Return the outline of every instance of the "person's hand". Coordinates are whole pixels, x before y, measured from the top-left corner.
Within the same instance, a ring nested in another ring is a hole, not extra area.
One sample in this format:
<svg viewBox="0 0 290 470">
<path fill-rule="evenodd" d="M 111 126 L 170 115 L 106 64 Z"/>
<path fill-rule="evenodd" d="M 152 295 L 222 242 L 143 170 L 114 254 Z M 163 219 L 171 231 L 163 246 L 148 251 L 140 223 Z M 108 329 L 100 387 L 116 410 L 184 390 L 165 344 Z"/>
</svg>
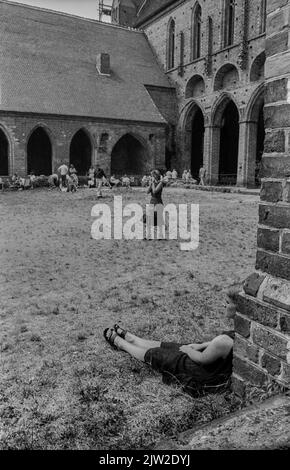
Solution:
<svg viewBox="0 0 290 470">
<path fill-rule="evenodd" d="M 197 351 L 202 350 L 200 349 L 204 349 L 204 346 L 200 344 L 193 343 L 193 344 L 188 345 L 188 346 Z"/>
<path fill-rule="evenodd" d="M 180 351 L 188 355 L 189 355 L 193 348 L 192 349 L 191 345 L 185 345 L 180 347 Z"/>
</svg>

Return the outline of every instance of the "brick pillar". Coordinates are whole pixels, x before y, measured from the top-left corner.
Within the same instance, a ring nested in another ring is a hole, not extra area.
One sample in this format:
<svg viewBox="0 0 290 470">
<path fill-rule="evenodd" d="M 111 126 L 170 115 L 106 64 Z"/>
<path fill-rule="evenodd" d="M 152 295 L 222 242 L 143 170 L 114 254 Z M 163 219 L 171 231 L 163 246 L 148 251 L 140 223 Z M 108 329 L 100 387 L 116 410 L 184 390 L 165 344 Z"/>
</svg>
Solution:
<svg viewBox="0 0 290 470">
<path fill-rule="evenodd" d="M 290 388 L 290 170 L 289 128 L 290 124 L 290 37 L 289 33 L 290 9 L 286 0 L 268 0 L 267 14 L 266 67 L 266 85 L 265 118 L 267 136 L 262 165 L 263 176 L 259 212 L 259 223 L 257 241 L 257 251 L 256 272 L 245 281 L 243 292 L 238 296 L 237 303 L 238 312 L 235 319 L 236 339 L 234 349 L 233 390 L 239 394 L 244 394 L 252 386 L 267 389 L 270 381 L 278 387 Z"/>
<path fill-rule="evenodd" d="M 203 160 L 203 165 L 206 171 L 206 181 L 208 182 L 210 179 L 210 157 L 211 137 L 211 127 L 206 125 L 205 126 L 204 137 L 204 141 Z"/>
<path fill-rule="evenodd" d="M 246 168 L 246 153 L 247 133 L 248 129 L 247 124 L 247 122 L 240 122 L 239 125 L 239 147 L 238 156 L 237 179 L 237 186 L 245 186 L 246 184 L 247 173 Z"/>
<path fill-rule="evenodd" d="M 255 187 L 255 172 L 256 162 L 257 140 L 257 122 L 251 121 L 244 121 L 240 123 L 239 151 L 238 165 L 238 169 L 237 186 L 244 187 Z"/>
<path fill-rule="evenodd" d="M 208 184 L 213 185 L 217 185 L 219 178 L 219 158 L 220 136 L 220 126 L 207 126 L 205 129 L 205 140 L 208 144 L 207 151 L 207 164 L 208 168 L 206 168 L 207 172 L 207 180 Z"/>
</svg>

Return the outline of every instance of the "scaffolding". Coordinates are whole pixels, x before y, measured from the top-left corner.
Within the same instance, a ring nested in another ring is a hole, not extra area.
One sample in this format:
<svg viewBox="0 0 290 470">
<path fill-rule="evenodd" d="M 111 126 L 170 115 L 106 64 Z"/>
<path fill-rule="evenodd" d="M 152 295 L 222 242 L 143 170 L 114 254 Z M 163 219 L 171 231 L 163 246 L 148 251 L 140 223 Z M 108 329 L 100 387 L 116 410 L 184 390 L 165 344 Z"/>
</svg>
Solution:
<svg viewBox="0 0 290 470">
<path fill-rule="evenodd" d="M 98 0 L 98 10 L 99 20 L 102 21 L 104 17 L 109 18 L 107 17 L 111 18 L 112 14 L 112 1 L 110 5 L 109 0 Z"/>
</svg>

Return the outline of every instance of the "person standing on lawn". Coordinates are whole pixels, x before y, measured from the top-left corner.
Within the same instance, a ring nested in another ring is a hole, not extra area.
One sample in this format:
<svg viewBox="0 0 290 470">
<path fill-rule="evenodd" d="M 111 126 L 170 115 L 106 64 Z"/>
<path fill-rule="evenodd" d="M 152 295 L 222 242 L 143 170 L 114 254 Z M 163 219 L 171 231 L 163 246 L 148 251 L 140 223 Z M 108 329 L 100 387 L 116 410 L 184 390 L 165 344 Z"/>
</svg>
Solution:
<svg viewBox="0 0 290 470">
<path fill-rule="evenodd" d="M 146 194 L 151 194 L 150 205 L 154 206 L 154 227 L 158 227 L 158 224 L 163 225 L 164 223 L 163 216 L 159 213 L 163 205 L 162 195 L 163 189 L 166 183 L 162 177 L 159 170 L 154 170 L 151 172 L 151 176 L 149 180 L 149 186 Z M 144 214 L 143 219 L 143 223 L 147 225 L 151 222 L 148 220 L 146 214 Z M 148 232 L 150 231 L 150 227 L 148 227 Z M 159 214 L 159 219 L 158 217 Z"/>
<path fill-rule="evenodd" d="M 204 186 L 205 186 L 205 179 L 206 171 L 204 167 L 202 166 L 201 165 L 199 172 L 199 176 L 200 180 L 199 185 Z"/>
<path fill-rule="evenodd" d="M 176 384 L 181 386 L 185 392 L 195 396 L 201 393 L 210 392 L 215 392 L 226 387 L 229 383 L 232 372 L 232 367 L 234 336 L 233 330 L 223 332 L 209 342 L 189 344 L 145 340 L 134 335 L 125 330 L 116 324 L 113 329 L 107 328 L 104 332 L 104 337 L 109 344 L 115 349 L 127 352 L 133 357 L 149 365 L 155 370 L 161 373 L 165 384 Z M 227 305 L 226 307 L 228 319 L 232 320 L 236 312 L 235 298 L 240 290 L 236 287 L 232 287 L 227 292 Z"/>
<path fill-rule="evenodd" d="M 58 169 L 58 173 L 60 174 L 60 182 L 62 187 L 67 187 L 67 177 L 69 170 L 68 166 L 67 166 L 63 161 L 61 165 Z"/>
<path fill-rule="evenodd" d="M 97 192 L 97 197 L 102 197 L 102 186 L 105 178 L 106 179 L 107 179 L 106 175 L 103 170 L 103 169 L 98 167 L 96 171 L 95 172 L 95 177 Z"/>
</svg>

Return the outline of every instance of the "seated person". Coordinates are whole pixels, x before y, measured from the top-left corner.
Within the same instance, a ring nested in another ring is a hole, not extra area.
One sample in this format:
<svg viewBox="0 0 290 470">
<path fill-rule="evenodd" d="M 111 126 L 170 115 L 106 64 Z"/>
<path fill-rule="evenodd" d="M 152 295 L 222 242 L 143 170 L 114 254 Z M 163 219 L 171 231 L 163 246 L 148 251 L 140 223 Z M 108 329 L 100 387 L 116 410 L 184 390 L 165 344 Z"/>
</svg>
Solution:
<svg viewBox="0 0 290 470">
<path fill-rule="evenodd" d="M 176 180 L 178 178 L 178 174 L 176 170 L 174 169 L 172 172 L 172 179 Z"/>
<path fill-rule="evenodd" d="M 95 171 L 94 167 L 91 167 L 88 173 L 89 181 L 88 179 L 88 184 L 89 188 L 95 188 L 96 184 L 95 179 Z"/>
<path fill-rule="evenodd" d="M 12 178 L 12 182 L 10 186 L 11 188 L 15 189 L 19 189 L 21 187 L 21 183 L 20 178 L 16 172 L 15 174 L 13 174 Z"/>
<path fill-rule="evenodd" d="M 126 175 L 123 176 L 121 180 L 122 184 L 123 187 L 130 188 L 131 184 L 131 182 L 130 178 Z"/>
<path fill-rule="evenodd" d="M 114 176 L 116 175 L 112 175 L 109 181 L 112 187 L 117 187 L 121 185 L 122 184 L 120 180 L 121 179 L 118 179 Z"/>
<path fill-rule="evenodd" d="M 182 180 L 187 181 L 187 174 L 188 174 L 187 170 L 184 170 L 182 176 Z"/>
<path fill-rule="evenodd" d="M 59 179 L 57 174 L 55 173 L 51 175 L 48 178 L 48 180 L 49 188 L 52 189 L 58 186 L 59 186 Z"/>
<path fill-rule="evenodd" d="M 23 186 L 22 186 L 24 190 L 28 189 L 32 189 L 32 185 L 31 181 L 30 176 L 26 176 L 28 177 L 23 178 Z"/>
<path fill-rule="evenodd" d="M 77 174 L 77 172 L 73 164 L 70 164 L 69 171 L 69 175 Z"/>
<path fill-rule="evenodd" d="M 30 180 L 31 189 L 34 189 L 36 180 L 36 176 L 35 176 L 34 172 L 31 172 L 29 176 Z"/>
<path fill-rule="evenodd" d="M 186 181 L 187 183 L 191 182 L 193 178 L 192 177 L 191 171 L 189 169 L 186 173 Z"/>
<path fill-rule="evenodd" d="M 142 187 L 146 187 L 149 183 L 149 178 L 145 175 L 144 175 L 141 181 L 141 185 Z"/>
<path fill-rule="evenodd" d="M 170 180 L 172 177 L 172 172 L 169 170 L 168 170 L 165 175 L 165 177 L 168 179 L 166 180 Z"/>
<path fill-rule="evenodd" d="M 74 173 L 70 174 L 72 175 L 67 175 L 67 180 L 68 192 L 76 192 L 78 188 L 78 179 L 76 174 Z"/>
<path fill-rule="evenodd" d="M 178 384 L 182 386 L 185 392 L 195 396 L 203 392 L 216 391 L 228 385 L 232 371 L 232 366 L 234 335 L 233 331 L 222 332 L 211 341 L 199 344 L 185 344 L 146 340 L 138 337 L 121 328 L 119 325 L 115 325 L 113 329 L 108 328 L 104 332 L 104 336 L 107 342 L 115 349 L 127 352 L 133 357 L 149 365 L 155 370 L 161 373 L 163 377 L 163 382 L 167 384 Z M 233 287 L 227 291 L 227 316 L 230 320 L 234 317 L 236 311 L 235 298 L 240 289 Z"/>
</svg>

